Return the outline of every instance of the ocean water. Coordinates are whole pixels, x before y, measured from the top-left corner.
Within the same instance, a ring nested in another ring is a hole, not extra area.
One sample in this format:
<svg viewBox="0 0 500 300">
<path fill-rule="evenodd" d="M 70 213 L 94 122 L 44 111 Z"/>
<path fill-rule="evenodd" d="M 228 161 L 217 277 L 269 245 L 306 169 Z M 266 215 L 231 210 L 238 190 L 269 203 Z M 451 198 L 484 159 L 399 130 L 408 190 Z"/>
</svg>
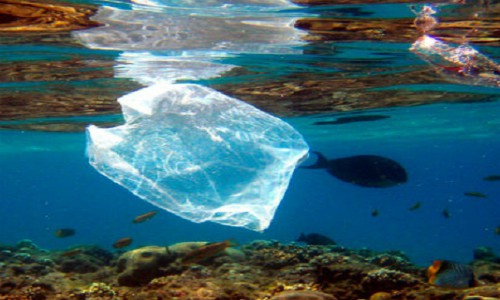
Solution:
<svg viewBox="0 0 500 300">
<path fill-rule="evenodd" d="M 300 233 L 319 233 L 327 235 L 344 247 L 404 251 L 415 264 L 426 265 L 437 258 L 469 262 L 476 247 L 487 246 L 500 254 L 500 236 L 494 232 L 500 224 L 500 181 L 484 181 L 486 175 L 500 175 L 500 108 L 498 87 L 470 85 L 466 82 L 448 82 L 444 78 L 439 81 L 410 83 L 397 81 L 365 92 L 413 91 L 425 99 L 425 95 L 445 94 L 441 101 L 405 104 L 405 99 L 390 107 L 372 104 L 375 108 L 342 112 L 340 104 L 313 113 L 302 103 L 293 116 L 289 113 L 271 112 L 289 123 L 302 134 L 311 148 L 331 159 L 363 154 L 381 155 L 397 161 L 408 171 L 408 182 L 391 188 L 365 188 L 341 181 L 321 169 L 296 169 L 289 187 L 269 228 L 262 233 L 211 223 L 195 224 L 164 211 L 144 224 L 131 224 L 134 216 L 157 209 L 95 171 L 89 164 L 86 154 L 86 135 L 82 132 L 49 132 L 41 130 L 0 129 L 0 243 L 13 244 L 22 239 L 30 239 L 42 248 L 65 249 L 73 245 L 94 244 L 110 249 L 113 242 L 125 236 L 134 238 L 134 248 L 143 245 L 163 245 L 186 241 L 218 241 L 231 238 L 242 244 L 259 239 L 272 239 L 287 243 L 295 241 Z M 104 92 L 117 87 L 110 83 L 129 78 L 144 86 L 161 80 L 186 81 L 207 85 L 272 83 L 277 78 L 313 80 L 330 76 L 344 76 L 362 81 L 366 77 L 393 74 L 395 79 L 406 71 L 432 68 L 408 50 L 412 42 L 356 41 L 308 42 L 302 38 L 305 33 L 287 25 L 297 18 L 324 16 L 334 12 L 352 17 L 353 6 L 304 7 L 281 1 L 214 1 L 202 5 L 193 1 L 149 1 L 143 5 L 126 1 L 84 1 L 102 7 L 96 18 L 111 25 L 75 32 L 72 37 L 86 47 L 39 42 L 0 45 L 0 63 L 80 60 L 113 62 L 114 79 L 86 79 L 41 81 L 13 80 L 0 83 L 2 93 L 17 93 L 35 90 L 51 92 L 60 87 L 65 92 L 96 86 Z M 369 18 L 413 18 L 409 6 L 399 4 L 380 6 L 367 4 L 354 6 L 370 13 Z M 120 120 L 120 116 L 112 112 L 95 116 L 58 115 L 57 122 L 92 124 L 96 122 Z M 382 115 L 388 118 L 376 121 L 320 125 L 313 123 L 360 115 Z M 165 22 L 176 28 L 137 40 L 126 34 L 148 25 L 168 28 Z M 0 120 L 0 127 L 55 121 L 50 115 L 46 118 L 12 118 Z M 201 21 L 186 22 L 185 14 L 209 18 L 214 27 L 204 32 Z M 63 239 L 54 238 L 53 232 L 60 228 L 75 228 L 76 235 Z M 479 51 L 498 61 L 498 47 L 476 46 Z M 256 26 L 241 31 L 240 23 L 225 22 L 234 18 L 244 18 Z M 486 198 L 465 196 L 465 192 L 486 193 Z M 216 32 L 223 29 L 222 23 L 238 34 Z M 182 39 L 181 32 L 191 34 L 198 39 Z M 422 207 L 412 212 L 408 209 L 417 201 Z M 223 73 L 240 68 L 246 71 L 229 75 Z M 303 165 L 313 164 L 316 156 L 312 155 Z M 174 46 L 168 47 L 168 38 L 178 41 Z M 450 218 L 443 217 L 444 208 L 450 212 Z M 459 95 L 463 101 L 452 103 Z M 374 209 L 380 215 L 371 216 Z M 385 100 L 374 98 L 372 102 Z"/>
</svg>

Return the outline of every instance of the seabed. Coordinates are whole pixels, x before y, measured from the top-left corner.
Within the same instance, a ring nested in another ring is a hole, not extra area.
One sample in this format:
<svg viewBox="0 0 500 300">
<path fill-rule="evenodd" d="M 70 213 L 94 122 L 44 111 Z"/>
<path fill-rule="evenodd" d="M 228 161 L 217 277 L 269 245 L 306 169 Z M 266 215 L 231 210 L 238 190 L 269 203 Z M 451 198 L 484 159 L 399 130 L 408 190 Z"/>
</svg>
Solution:
<svg viewBox="0 0 500 300">
<path fill-rule="evenodd" d="M 469 299 L 500 299 L 500 258 L 487 248 L 476 248 L 472 264 L 476 280 L 475 287 L 463 289 L 443 288 L 427 283 L 426 268 L 415 266 L 401 251 L 377 252 L 367 249 L 353 250 L 337 245 L 315 245 L 283 244 L 276 241 L 256 241 L 236 247 L 227 248 L 224 252 L 189 263 L 181 263 L 182 256 L 200 247 L 206 242 L 186 242 L 168 246 L 147 246 L 125 251 L 121 250 L 113 252 L 94 246 L 78 246 L 62 251 L 49 251 L 40 248 L 29 240 L 22 240 L 14 246 L 0 246 L 0 299 L 194 299 L 276 299 L 346 299 Z"/>
</svg>

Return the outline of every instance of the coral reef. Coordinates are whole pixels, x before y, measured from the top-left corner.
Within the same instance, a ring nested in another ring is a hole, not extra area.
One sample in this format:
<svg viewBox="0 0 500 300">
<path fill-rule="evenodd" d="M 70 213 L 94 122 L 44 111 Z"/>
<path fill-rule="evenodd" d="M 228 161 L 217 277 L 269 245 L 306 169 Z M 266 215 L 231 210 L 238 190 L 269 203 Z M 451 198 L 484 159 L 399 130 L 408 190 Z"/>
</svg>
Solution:
<svg viewBox="0 0 500 300">
<path fill-rule="evenodd" d="M 65 251 L 48 251 L 40 248 L 28 240 L 23 240 L 14 246 L 0 245 L 0 299 L 65 299 L 69 300 L 92 299 L 218 299 L 307 300 L 364 299 L 378 300 L 395 299 L 489 299 L 498 299 L 500 295 L 500 266 L 497 262 L 499 257 L 486 248 L 487 256 L 481 255 L 471 263 L 478 282 L 475 287 L 464 289 L 443 288 L 426 283 L 425 268 L 414 266 L 402 252 L 394 251 L 380 253 L 365 249 L 351 250 L 338 245 L 311 245 L 285 244 L 275 241 L 256 241 L 241 246 L 237 249 L 232 248 L 196 263 L 182 264 L 182 257 L 203 246 L 207 242 L 188 242 L 167 246 L 147 246 L 124 252 L 110 252 L 95 246 L 78 246 Z"/>
</svg>

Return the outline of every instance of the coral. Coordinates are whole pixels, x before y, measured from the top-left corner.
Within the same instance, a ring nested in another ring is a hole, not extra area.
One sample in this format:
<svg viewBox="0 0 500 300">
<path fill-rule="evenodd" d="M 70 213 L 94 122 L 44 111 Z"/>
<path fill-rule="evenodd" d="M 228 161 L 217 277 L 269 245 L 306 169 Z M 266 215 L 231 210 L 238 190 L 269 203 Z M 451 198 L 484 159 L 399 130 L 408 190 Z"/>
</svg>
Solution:
<svg viewBox="0 0 500 300">
<path fill-rule="evenodd" d="M 77 247 L 68 251 L 75 251 L 76 255 L 64 255 L 67 251 L 59 255 L 55 256 L 58 266 L 58 270 L 65 273 L 91 273 L 96 272 L 103 266 L 108 266 L 113 258 L 113 254 L 108 251 L 98 247 L 94 246 L 88 246 L 84 247 Z"/>
<path fill-rule="evenodd" d="M 29 239 L 25 239 L 20 241 L 16 244 L 16 248 L 20 250 L 23 249 L 35 250 L 39 250 L 39 247 L 30 240 Z"/>
<path fill-rule="evenodd" d="M 399 255 L 399 253 L 394 254 L 395 253 L 388 253 L 384 253 L 376 255 L 368 259 L 369 262 L 384 268 L 402 270 L 407 270 L 407 271 L 416 269 L 405 255 Z"/>
<path fill-rule="evenodd" d="M 352 250 L 336 246 L 304 246 L 293 244 L 281 244 L 275 241 L 259 241 L 241 246 L 241 250 L 231 250 L 196 264 L 181 264 L 178 259 L 201 246 L 206 242 L 193 242 L 177 244 L 169 247 L 148 246 L 125 252 L 120 257 L 100 248 L 81 246 L 66 252 L 54 251 L 50 252 L 31 246 L 14 247 L 0 246 L 0 253 L 4 250 L 3 260 L 0 264 L 0 299 L 64 300 L 95 299 L 141 299 L 244 300 L 307 300 L 336 299 L 355 300 L 359 299 L 382 300 L 390 299 L 439 300 L 485 300 L 500 299 L 500 264 L 485 260 L 475 260 L 472 264 L 478 283 L 476 287 L 464 289 L 450 289 L 429 285 L 425 279 L 425 269 L 414 266 L 399 252 L 378 253 L 368 249 Z M 88 273 L 61 272 L 62 267 L 70 261 L 83 263 L 90 260 L 97 271 Z M 19 253 L 30 255 L 32 263 L 22 263 Z"/>
<path fill-rule="evenodd" d="M 98 282 L 94 282 L 87 288 L 82 290 L 81 292 L 77 293 L 78 296 L 83 298 L 86 299 L 115 299 L 116 293 L 110 286 L 104 283 Z"/>
<path fill-rule="evenodd" d="M 398 290 L 407 287 L 412 287 L 423 283 L 423 282 L 412 276 L 406 273 L 398 271 L 386 269 L 382 268 L 383 269 L 378 269 L 368 272 L 361 282 L 362 287 L 367 291 L 388 290 Z"/>
</svg>

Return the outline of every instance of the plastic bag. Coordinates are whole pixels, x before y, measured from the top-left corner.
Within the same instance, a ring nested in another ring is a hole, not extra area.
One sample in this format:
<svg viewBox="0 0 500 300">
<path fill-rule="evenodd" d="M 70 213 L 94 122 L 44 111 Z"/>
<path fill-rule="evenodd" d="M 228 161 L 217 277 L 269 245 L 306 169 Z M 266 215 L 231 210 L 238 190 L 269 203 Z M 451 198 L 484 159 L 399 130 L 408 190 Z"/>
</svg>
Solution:
<svg viewBox="0 0 500 300">
<path fill-rule="evenodd" d="M 490 59 L 466 43 L 456 46 L 449 45 L 432 37 L 427 35 L 423 35 L 412 44 L 410 50 L 427 62 L 440 74 L 446 78 L 447 80 L 463 84 L 500 87 L 500 66 Z"/>
<path fill-rule="evenodd" d="M 258 231 L 262 231 L 268 227 L 287 188 L 295 167 L 308 154 L 308 146 L 300 134 L 284 121 L 265 113 L 246 103 L 230 97 L 209 88 L 191 84 L 177 84 L 159 83 L 119 98 L 126 124 L 108 129 L 89 126 L 87 130 L 88 140 L 87 151 L 91 165 L 101 173 L 145 200 L 186 219 L 196 222 L 211 221 L 230 226 L 239 226 Z"/>
</svg>

